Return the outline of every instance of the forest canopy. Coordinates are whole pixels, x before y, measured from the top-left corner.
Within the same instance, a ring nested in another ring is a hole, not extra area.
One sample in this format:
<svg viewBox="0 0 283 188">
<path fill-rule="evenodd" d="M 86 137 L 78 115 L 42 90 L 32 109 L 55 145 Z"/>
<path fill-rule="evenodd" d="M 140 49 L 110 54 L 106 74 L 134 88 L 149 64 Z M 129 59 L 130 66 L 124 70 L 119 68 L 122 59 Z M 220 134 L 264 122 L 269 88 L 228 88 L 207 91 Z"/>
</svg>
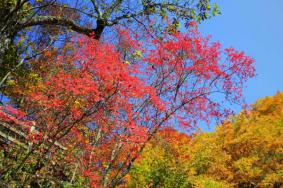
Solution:
<svg viewBox="0 0 283 188">
<path fill-rule="evenodd" d="M 148 144 L 138 160 L 134 165 L 133 169 L 128 177 L 128 187 L 203 187 L 207 188 L 214 187 L 273 187 L 280 188 L 283 184 L 283 168 L 282 164 L 283 156 L 283 93 L 278 92 L 275 96 L 260 99 L 252 106 L 251 110 L 246 110 L 235 116 L 221 125 L 218 126 L 214 132 L 206 133 L 198 133 L 192 137 L 171 128 L 165 128 Z"/>
<path fill-rule="evenodd" d="M 1 0 L 0 5 L 0 181 L 0 188 L 9 185 L 16 187 L 109 187 L 130 186 L 155 187 L 202 186 L 206 184 L 213 186 L 243 186 L 282 185 L 280 166 L 282 140 L 274 135 L 282 134 L 282 94 L 277 94 L 274 98 L 264 99 L 253 106 L 251 111 L 245 111 L 230 120 L 233 111 L 230 104 L 236 104 L 242 107 L 247 106 L 244 99 L 243 90 L 247 81 L 256 75 L 254 64 L 255 60 L 244 52 L 233 47 L 227 47 L 200 32 L 198 27 L 200 23 L 220 14 L 219 6 L 208 0 L 187 1 L 183 0 L 106 0 Z M 215 133 L 204 133 L 190 134 L 198 129 L 199 123 L 208 123 L 216 121 L 224 124 L 218 127 Z"/>
</svg>

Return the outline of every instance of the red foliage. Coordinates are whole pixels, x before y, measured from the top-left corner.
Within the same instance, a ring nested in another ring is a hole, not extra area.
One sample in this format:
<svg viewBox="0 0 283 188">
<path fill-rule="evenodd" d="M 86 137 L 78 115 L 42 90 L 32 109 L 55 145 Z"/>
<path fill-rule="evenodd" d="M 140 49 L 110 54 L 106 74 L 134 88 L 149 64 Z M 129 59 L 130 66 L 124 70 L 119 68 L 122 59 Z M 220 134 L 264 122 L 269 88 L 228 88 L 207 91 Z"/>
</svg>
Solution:
<svg viewBox="0 0 283 188">
<path fill-rule="evenodd" d="M 208 121 L 211 117 L 222 118 L 228 113 L 221 103 L 225 101 L 240 101 L 244 82 L 249 78 L 254 76 L 253 59 L 231 48 L 223 50 L 219 42 L 210 42 L 209 38 L 201 36 L 195 25 L 192 29 L 185 33 L 177 33 L 173 35 L 166 35 L 161 39 L 147 39 L 142 45 L 129 33 L 122 30 L 118 31 L 123 39 L 118 41 L 117 45 L 124 48 L 123 52 L 113 44 L 99 42 L 85 38 L 78 38 L 73 45 L 78 47 L 76 53 L 58 59 L 49 74 L 42 74 L 40 84 L 30 88 L 25 97 L 24 111 L 32 112 L 31 117 L 36 123 L 41 132 L 40 138 L 48 137 L 53 140 L 57 140 L 65 144 L 68 148 L 67 157 L 68 161 L 74 162 L 79 160 L 81 170 L 85 176 L 90 178 L 93 186 L 109 179 L 107 183 L 116 183 L 126 174 L 129 167 L 138 154 L 143 145 L 160 127 L 172 124 L 186 128 L 194 128 L 198 121 Z M 130 65 L 126 63 L 124 57 L 125 53 L 132 53 L 136 50 L 143 52 L 143 58 L 133 60 L 129 58 L 128 61 L 133 61 Z M 1 107 L 0 115 L 1 121 L 6 121 L 4 112 Z M 79 159 L 74 157 L 77 150 L 81 150 Z M 10 112 L 21 118 L 17 112 Z"/>
</svg>

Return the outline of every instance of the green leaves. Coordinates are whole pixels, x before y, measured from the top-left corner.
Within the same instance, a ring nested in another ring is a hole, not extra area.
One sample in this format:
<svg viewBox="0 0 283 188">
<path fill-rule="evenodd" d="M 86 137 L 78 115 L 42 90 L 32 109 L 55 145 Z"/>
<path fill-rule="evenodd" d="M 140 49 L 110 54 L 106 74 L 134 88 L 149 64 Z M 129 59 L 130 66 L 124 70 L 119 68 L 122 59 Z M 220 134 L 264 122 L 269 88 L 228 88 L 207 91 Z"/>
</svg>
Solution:
<svg viewBox="0 0 283 188">
<path fill-rule="evenodd" d="M 135 59 L 138 59 L 142 57 L 142 51 L 138 50 L 137 49 L 133 55 Z"/>
<path fill-rule="evenodd" d="M 220 14 L 220 10 L 217 4 L 214 4 L 214 6 L 212 10 L 212 15 L 215 16 L 219 15 Z"/>
</svg>

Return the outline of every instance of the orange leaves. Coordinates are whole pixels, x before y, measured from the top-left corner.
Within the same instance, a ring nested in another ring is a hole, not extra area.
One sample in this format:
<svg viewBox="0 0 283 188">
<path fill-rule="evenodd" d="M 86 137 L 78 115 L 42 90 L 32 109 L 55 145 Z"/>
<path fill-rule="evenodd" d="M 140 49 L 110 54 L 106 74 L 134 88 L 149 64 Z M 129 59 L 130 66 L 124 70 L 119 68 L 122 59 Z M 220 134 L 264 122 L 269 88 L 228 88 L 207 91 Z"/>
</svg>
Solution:
<svg viewBox="0 0 283 188">
<path fill-rule="evenodd" d="M 278 93 L 274 96 L 261 99 L 255 103 L 250 111 L 245 111 L 236 116 L 229 122 L 227 121 L 224 125 L 218 126 L 214 132 L 204 133 L 199 133 L 191 137 L 185 134 L 180 133 L 172 128 L 163 128 L 151 141 L 146 147 L 134 167 L 127 180 L 128 184 L 145 187 L 154 184 L 155 178 L 161 183 L 163 187 L 169 186 L 171 181 L 176 185 L 182 184 L 186 181 L 197 187 L 209 186 L 214 187 L 271 187 L 282 186 L 283 182 L 282 175 L 282 162 L 283 134 L 282 117 L 283 97 L 282 93 Z M 181 169 L 177 167 L 181 163 Z M 180 174 L 174 178 L 174 174 Z M 180 177 L 184 177 L 183 181 Z"/>
<path fill-rule="evenodd" d="M 214 133 L 203 133 L 194 138 L 190 152 L 192 157 L 191 161 L 194 171 L 201 171 L 201 174 L 225 181 L 231 184 L 241 186 L 248 185 L 251 181 L 256 186 L 262 187 L 275 185 L 277 183 L 282 184 L 281 172 L 282 166 L 280 161 L 282 160 L 282 153 L 281 149 L 283 146 L 282 134 L 283 128 L 279 125 L 282 118 L 282 102 L 283 100 L 282 93 L 279 93 L 274 96 L 261 99 L 255 104 L 253 106 L 252 110 L 240 114 L 234 117 L 232 122 L 226 124 L 218 127 Z M 267 111 L 261 111 L 261 109 L 270 109 Z"/>
</svg>

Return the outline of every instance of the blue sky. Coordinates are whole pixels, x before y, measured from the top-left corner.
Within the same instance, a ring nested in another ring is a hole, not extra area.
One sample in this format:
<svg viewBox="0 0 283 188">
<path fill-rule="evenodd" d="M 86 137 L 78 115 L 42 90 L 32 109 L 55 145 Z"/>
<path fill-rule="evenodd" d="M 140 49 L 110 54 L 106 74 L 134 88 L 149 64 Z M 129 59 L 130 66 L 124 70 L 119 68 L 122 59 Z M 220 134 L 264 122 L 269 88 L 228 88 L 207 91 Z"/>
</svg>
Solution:
<svg viewBox="0 0 283 188">
<path fill-rule="evenodd" d="M 254 102 L 261 97 L 273 95 L 278 91 L 283 91 L 283 9 L 283 0 L 221 0 L 216 1 L 220 8 L 222 14 L 204 22 L 200 26 L 200 31 L 204 34 L 211 34 L 213 39 L 221 42 L 225 48 L 232 46 L 245 52 L 256 60 L 255 65 L 257 73 L 257 76 L 248 82 L 244 94 L 247 102 L 250 104 Z"/>
</svg>

